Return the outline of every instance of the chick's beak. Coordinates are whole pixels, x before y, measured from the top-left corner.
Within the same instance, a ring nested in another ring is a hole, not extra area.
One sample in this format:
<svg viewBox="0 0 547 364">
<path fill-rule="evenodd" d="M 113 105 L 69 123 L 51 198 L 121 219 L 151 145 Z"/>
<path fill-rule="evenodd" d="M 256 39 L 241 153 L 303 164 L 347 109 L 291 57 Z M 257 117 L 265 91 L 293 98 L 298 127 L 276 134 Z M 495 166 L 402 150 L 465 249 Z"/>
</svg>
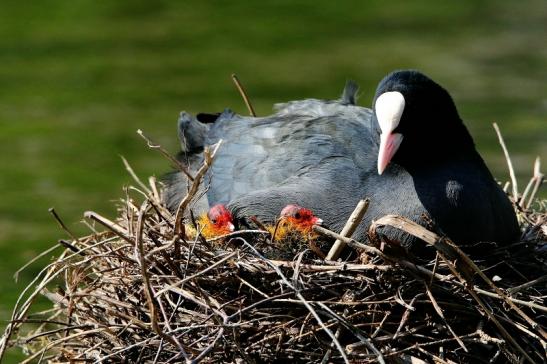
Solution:
<svg viewBox="0 0 547 364">
<path fill-rule="evenodd" d="M 323 220 L 317 217 L 314 217 L 312 220 L 313 224 L 316 225 L 321 226 L 323 224 Z"/>
<path fill-rule="evenodd" d="M 398 149 L 403 139 L 403 135 L 399 133 L 382 133 L 380 136 L 380 144 L 378 156 L 378 174 L 381 175 L 384 171 Z"/>
<path fill-rule="evenodd" d="M 233 223 L 229 222 L 227 223 L 228 229 L 231 233 L 232 232 L 235 230 L 235 227 Z"/>
</svg>

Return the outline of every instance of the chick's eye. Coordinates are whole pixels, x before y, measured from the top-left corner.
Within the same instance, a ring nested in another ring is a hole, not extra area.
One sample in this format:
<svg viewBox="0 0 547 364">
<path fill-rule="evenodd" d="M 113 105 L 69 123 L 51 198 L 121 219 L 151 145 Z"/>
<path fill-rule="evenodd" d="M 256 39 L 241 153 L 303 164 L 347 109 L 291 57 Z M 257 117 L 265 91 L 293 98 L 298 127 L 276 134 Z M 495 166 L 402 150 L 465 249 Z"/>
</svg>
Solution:
<svg viewBox="0 0 547 364">
<path fill-rule="evenodd" d="M 217 223 L 217 219 L 211 219 L 211 221 L 214 225 L 215 224 Z"/>
<path fill-rule="evenodd" d="M 294 218 L 299 219 L 301 218 L 301 216 L 300 212 L 296 212 L 294 215 Z"/>
</svg>

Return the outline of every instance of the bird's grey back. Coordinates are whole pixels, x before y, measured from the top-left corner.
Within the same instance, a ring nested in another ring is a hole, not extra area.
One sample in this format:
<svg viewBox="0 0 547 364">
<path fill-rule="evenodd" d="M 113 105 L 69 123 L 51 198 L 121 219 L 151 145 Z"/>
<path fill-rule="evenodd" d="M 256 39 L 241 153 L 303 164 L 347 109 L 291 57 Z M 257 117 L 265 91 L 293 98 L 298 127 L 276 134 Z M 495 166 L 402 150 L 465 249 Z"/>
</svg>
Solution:
<svg viewBox="0 0 547 364">
<path fill-rule="evenodd" d="M 223 113 L 211 128 L 207 136 L 206 143 L 211 145 L 221 139 L 225 140 L 211 169 L 211 187 L 208 193 L 210 203 L 226 203 L 237 197 L 253 191 L 271 187 L 281 184 L 287 179 L 303 176 L 318 168 L 330 158 L 346 158 L 357 165 L 362 164 L 364 159 L 374 158 L 373 145 L 369 142 L 371 110 L 353 105 L 344 105 L 336 101 L 306 100 L 292 102 L 277 106 L 277 113 L 271 116 L 260 118 L 244 117 L 227 112 Z"/>
</svg>

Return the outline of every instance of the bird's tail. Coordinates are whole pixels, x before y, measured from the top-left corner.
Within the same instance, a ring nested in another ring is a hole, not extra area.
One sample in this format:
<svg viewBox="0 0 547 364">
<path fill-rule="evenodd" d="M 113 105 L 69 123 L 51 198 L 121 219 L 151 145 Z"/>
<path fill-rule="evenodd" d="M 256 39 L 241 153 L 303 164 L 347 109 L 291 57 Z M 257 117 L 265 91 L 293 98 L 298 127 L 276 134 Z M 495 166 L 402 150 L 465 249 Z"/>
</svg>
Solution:
<svg viewBox="0 0 547 364">
<path fill-rule="evenodd" d="M 358 84 L 354 81 L 353 80 L 349 80 L 347 81 L 340 99 L 340 103 L 344 105 L 355 105 L 356 103 L 357 95 L 359 88 Z"/>
</svg>

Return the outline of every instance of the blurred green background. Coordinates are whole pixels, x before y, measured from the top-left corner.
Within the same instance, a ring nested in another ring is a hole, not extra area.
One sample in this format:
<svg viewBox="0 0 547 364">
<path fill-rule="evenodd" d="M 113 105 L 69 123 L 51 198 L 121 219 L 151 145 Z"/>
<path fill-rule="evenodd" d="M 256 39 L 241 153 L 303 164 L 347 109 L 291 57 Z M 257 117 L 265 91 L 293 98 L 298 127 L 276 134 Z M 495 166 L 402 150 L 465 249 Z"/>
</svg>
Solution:
<svg viewBox="0 0 547 364">
<path fill-rule="evenodd" d="M 506 181 L 508 176 L 504 158 L 490 123 L 498 121 L 517 169 L 521 191 L 531 174 L 533 159 L 539 154 L 547 163 L 547 4 L 544 0 L 520 1 L 354 1 L 293 1 L 258 2 L 255 8 L 241 1 L 106 1 L 86 0 L 27 2 L 6 0 L 0 3 L 0 311 L 2 332 L 18 293 L 49 259 L 50 255 L 23 272 L 18 284 L 11 278 L 15 270 L 38 253 L 65 236 L 46 210 L 53 205 L 69 227 L 79 234 L 88 232 L 80 221 L 85 210 L 94 210 L 111 217 L 115 212 L 113 201 L 123 195 L 122 187 L 130 182 L 119 156 L 125 156 L 140 176 L 161 175 L 171 167 L 156 151 L 150 151 L 136 133 L 138 129 L 173 152 L 177 152 L 176 122 L 179 111 L 219 111 L 228 106 L 244 114 L 246 110 L 229 77 L 235 71 L 243 82 L 259 115 L 268 114 L 273 103 L 308 97 L 337 98 L 347 78 L 357 80 L 362 88 L 361 105 L 369 106 L 377 83 L 391 69 L 418 68 L 449 89 L 480 150 L 497 178 Z M 21 358 L 16 349 L 5 361 L 14 362 Z"/>
</svg>

